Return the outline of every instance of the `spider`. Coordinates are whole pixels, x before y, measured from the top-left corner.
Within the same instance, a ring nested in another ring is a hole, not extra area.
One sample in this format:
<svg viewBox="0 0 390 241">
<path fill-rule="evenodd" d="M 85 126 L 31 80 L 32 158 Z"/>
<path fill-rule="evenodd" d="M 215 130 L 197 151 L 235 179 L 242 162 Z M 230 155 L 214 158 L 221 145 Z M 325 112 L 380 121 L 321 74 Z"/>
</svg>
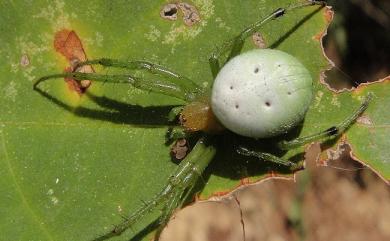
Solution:
<svg viewBox="0 0 390 241">
<path fill-rule="evenodd" d="M 117 83 L 128 83 L 139 89 L 162 94 L 183 100 L 186 104 L 172 109 L 169 115 L 171 121 L 179 120 L 180 125 L 170 130 L 167 137 L 171 140 L 179 140 L 197 134 L 198 139 L 186 157 L 180 163 L 168 179 L 165 187 L 150 200 L 107 233 L 95 240 L 101 240 L 120 235 L 147 214 L 158 207 L 162 207 L 162 213 L 158 220 L 161 227 L 166 224 L 174 211 L 184 205 L 186 200 L 193 195 L 196 184 L 215 155 L 215 137 L 227 132 L 254 139 L 263 139 L 279 137 L 291 131 L 303 120 L 312 100 L 313 85 L 309 72 L 296 58 L 282 51 L 270 49 L 258 49 L 240 53 L 246 39 L 271 20 L 282 17 L 285 13 L 308 6 L 316 5 L 325 6 L 325 1 L 311 0 L 284 8 L 279 8 L 264 18 L 252 24 L 211 54 L 209 61 L 214 82 L 213 88 L 204 88 L 188 78 L 163 66 L 146 61 L 123 61 L 105 58 L 84 61 L 77 64 L 76 71 L 45 76 L 34 82 L 34 89 L 39 90 L 38 86 L 41 82 L 54 78 L 70 78 L 80 83 L 84 80 L 112 82 Z M 324 138 L 336 137 L 345 131 L 367 107 L 372 97 L 369 93 L 362 104 L 342 122 L 321 132 L 287 141 L 282 139 L 276 145 L 279 150 L 290 150 Z M 98 65 L 133 70 L 143 70 L 165 78 L 165 80 L 149 80 L 129 74 L 113 75 L 77 72 L 81 66 Z M 303 164 L 283 159 L 273 154 L 249 148 L 239 144 L 237 151 L 240 155 L 249 156 L 275 163 L 294 171 L 304 168 Z M 220 59 L 227 52 L 228 57 L 221 66 Z"/>
</svg>

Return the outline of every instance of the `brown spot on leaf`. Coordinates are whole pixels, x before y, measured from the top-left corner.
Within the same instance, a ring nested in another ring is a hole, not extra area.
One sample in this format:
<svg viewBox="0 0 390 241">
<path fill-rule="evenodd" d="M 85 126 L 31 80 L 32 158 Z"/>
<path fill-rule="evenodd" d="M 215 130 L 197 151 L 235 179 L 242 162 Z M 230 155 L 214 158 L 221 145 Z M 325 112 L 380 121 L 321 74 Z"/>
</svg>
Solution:
<svg viewBox="0 0 390 241">
<path fill-rule="evenodd" d="M 29 58 L 27 54 L 23 54 L 20 61 L 20 65 L 23 67 L 27 67 L 30 63 L 30 62 Z"/>
<path fill-rule="evenodd" d="M 368 115 L 363 115 L 359 117 L 358 117 L 356 121 L 357 123 L 367 125 L 372 125 L 373 123 L 371 119 L 370 119 Z"/>
<path fill-rule="evenodd" d="M 196 6 L 191 5 L 188 3 L 179 3 L 178 6 L 182 12 L 183 14 L 183 19 L 184 23 L 188 26 L 191 26 L 195 24 L 200 21 L 200 16 L 198 10 L 194 7 Z"/>
<path fill-rule="evenodd" d="M 56 32 L 54 39 L 54 47 L 56 51 L 62 55 L 68 60 L 69 66 L 65 68 L 65 72 L 76 72 L 91 73 L 95 72 L 91 65 L 85 65 L 79 68 L 76 67 L 79 63 L 88 60 L 81 41 L 75 31 L 66 29 Z M 67 82 L 70 89 L 75 91 L 80 94 L 84 92 L 91 84 L 91 80 L 84 80 L 78 81 L 74 79 L 70 78 L 65 78 L 66 83 Z"/>
<path fill-rule="evenodd" d="M 267 48 L 266 43 L 264 38 L 260 32 L 255 32 L 252 36 L 252 40 L 253 42 L 258 48 L 263 49 Z"/>
<path fill-rule="evenodd" d="M 54 46 L 55 50 L 61 54 L 71 63 L 76 60 L 80 61 L 84 61 L 86 60 L 86 56 L 80 39 L 76 33 L 72 30 L 63 29 L 63 30 L 58 31 L 55 35 L 54 42 Z"/>
<path fill-rule="evenodd" d="M 177 20 L 179 9 L 183 17 L 184 24 L 188 26 L 191 26 L 197 23 L 201 20 L 200 17 L 199 13 L 195 6 L 192 5 L 188 3 L 182 2 L 178 2 L 180 3 L 171 3 L 164 5 L 161 11 L 160 10 L 160 15 L 163 19 L 172 20 L 174 21 Z"/>
<path fill-rule="evenodd" d="M 187 140 L 185 139 L 178 139 L 175 144 L 171 147 L 171 153 L 174 158 L 178 160 L 181 160 L 185 158 L 189 149 L 188 146 Z"/>
</svg>

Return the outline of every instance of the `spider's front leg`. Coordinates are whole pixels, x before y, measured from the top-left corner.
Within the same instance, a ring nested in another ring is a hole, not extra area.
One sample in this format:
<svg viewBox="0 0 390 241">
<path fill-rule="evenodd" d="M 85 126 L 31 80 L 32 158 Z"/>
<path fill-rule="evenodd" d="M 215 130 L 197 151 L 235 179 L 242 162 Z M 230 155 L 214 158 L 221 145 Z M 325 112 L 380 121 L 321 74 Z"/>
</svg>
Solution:
<svg viewBox="0 0 390 241">
<path fill-rule="evenodd" d="M 48 75 L 40 78 L 34 83 L 33 88 L 37 90 L 39 84 L 49 79 L 60 78 L 70 78 L 78 81 L 87 80 L 108 82 L 115 83 L 126 83 L 130 84 L 136 88 L 178 98 L 183 100 L 188 103 L 194 101 L 197 97 L 203 93 L 203 89 L 198 86 L 194 81 L 175 72 L 163 66 L 146 61 L 122 61 L 114 59 L 104 58 L 100 58 L 102 59 L 90 60 L 80 63 L 76 66 L 76 70 L 85 65 L 101 65 L 107 67 L 111 67 L 122 68 L 132 70 L 145 70 L 153 74 L 163 77 L 162 79 L 153 79 L 149 80 L 135 76 L 131 74 L 113 75 L 106 75 L 93 73 L 71 72 L 67 72 L 59 74 Z"/>
<path fill-rule="evenodd" d="M 186 90 L 175 84 L 167 81 L 155 80 L 148 80 L 127 74 L 119 75 L 108 75 L 92 73 L 70 72 L 66 72 L 61 74 L 56 74 L 45 76 L 39 79 L 34 83 L 33 88 L 37 89 L 39 84 L 44 81 L 49 79 L 58 78 L 70 78 L 78 81 L 85 80 L 89 80 L 102 82 L 115 83 L 126 83 L 130 84 L 134 87 L 143 90 L 158 93 L 169 96 L 178 98 L 183 100 L 187 102 L 191 100 L 194 93 L 190 91 Z"/>
<path fill-rule="evenodd" d="M 314 5 L 319 5 L 324 6 L 326 5 L 326 1 L 311 0 L 306 2 L 294 5 L 284 8 L 279 8 L 267 16 L 252 24 L 243 30 L 235 37 L 227 41 L 217 50 L 212 53 L 209 59 L 209 62 L 213 77 L 216 77 L 221 67 L 219 60 L 222 55 L 227 52 L 230 51 L 229 55 L 225 62 L 225 63 L 240 53 L 246 39 L 251 36 L 257 31 L 265 24 L 269 22 L 270 20 L 274 20 L 282 16 L 286 13 L 292 10 Z"/>
<path fill-rule="evenodd" d="M 168 221 L 174 211 L 182 206 L 190 195 L 193 194 L 194 188 L 202 174 L 213 158 L 215 156 L 216 150 L 212 142 L 205 137 L 200 139 L 196 144 L 193 149 L 181 163 L 177 167 L 168 179 L 166 184 L 160 193 L 156 195 L 149 201 L 145 202 L 143 206 L 127 217 L 125 217 L 123 222 L 115 226 L 115 228 L 109 232 L 95 239 L 95 241 L 101 240 L 105 240 L 114 236 L 118 236 L 135 224 L 148 214 L 155 210 L 156 208 L 161 207 L 162 213 L 158 220 L 162 228 Z"/>
<path fill-rule="evenodd" d="M 105 58 L 99 58 L 101 59 L 88 60 L 84 62 L 79 63 L 76 67 L 76 69 L 86 65 L 100 65 L 105 67 L 109 67 L 122 68 L 132 70 L 145 70 L 153 74 L 162 76 L 170 79 L 170 81 L 184 89 L 193 91 L 198 89 L 199 91 L 199 86 L 192 80 L 171 70 L 164 66 L 147 61 L 142 60 L 124 61 L 119 60 L 115 59 Z"/>
</svg>

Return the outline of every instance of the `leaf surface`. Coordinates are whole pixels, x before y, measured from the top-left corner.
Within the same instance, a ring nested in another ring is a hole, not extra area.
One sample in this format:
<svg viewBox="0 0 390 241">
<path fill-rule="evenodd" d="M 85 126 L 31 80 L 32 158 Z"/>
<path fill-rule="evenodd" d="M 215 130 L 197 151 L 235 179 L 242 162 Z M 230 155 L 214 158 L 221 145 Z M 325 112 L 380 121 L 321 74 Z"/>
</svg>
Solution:
<svg viewBox="0 0 390 241">
<path fill-rule="evenodd" d="M 165 1 L 50 1 L 20 1 L 4 1 L 0 3 L 0 43 L 0 74 L 0 104 L 0 216 L 4 217 L 0 223 L 1 236 L 6 240 L 90 240 L 112 228 L 112 225 L 121 221 L 121 215 L 128 215 L 159 191 L 176 165 L 170 158 L 169 147 L 164 144 L 169 106 L 180 104 L 178 100 L 155 94 L 146 93 L 126 85 L 93 83 L 86 94 L 81 95 L 69 89 L 63 80 L 51 80 L 41 84 L 44 92 L 56 98 L 58 102 L 32 90 L 32 82 L 43 75 L 62 72 L 68 65 L 68 60 L 55 51 L 53 44 L 55 34 L 62 29 L 74 30 L 79 36 L 88 59 L 107 57 L 122 59 L 146 59 L 167 66 L 204 85 L 213 83 L 207 58 L 217 45 L 232 37 L 249 24 L 279 7 L 291 4 L 288 0 L 272 1 L 223 1 L 193 0 L 200 14 L 201 21 L 189 27 L 179 18 L 175 21 L 161 19 L 160 13 Z M 359 105 L 360 99 L 368 90 L 375 93 L 375 97 L 367 112 L 374 126 L 354 125 L 347 135 L 356 156 L 371 166 L 386 179 L 390 177 L 388 146 L 389 119 L 385 113 L 388 83 L 380 83 L 361 88 L 353 93 L 333 94 L 319 82 L 320 71 L 329 65 L 322 54 L 319 38 L 329 20 L 324 10 L 315 6 L 295 11 L 265 26 L 262 31 L 267 46 L 283 50 L 297 57 L 310 71 L 315 81 L 315 99 L 302 128 L 300 136 L 329 127 L 341 120 Z M 240 184 L 241 178 L 247 178 L 252 182 L 263 178 L 273 166 L 258 162 L 237 162 L 232 150 L 226 152 L 221 142 L 218 157 L 208 169 L 207 182 L 201 194 L 202 198 L 233 189 Z M 135 229 L 141 229 L 151 222 L 151 217 L 140 223 Z M 111 74 L 116 71 L 96 67 L 96 72 Z M 127 240 L 134 234 L 131 230 L 117 239 Z M 249 40 L 243 49 L 255 48 L 254 44 Z M 283 154 L 286 158 L 296 155 L 299 150 Z"/>
</svg>

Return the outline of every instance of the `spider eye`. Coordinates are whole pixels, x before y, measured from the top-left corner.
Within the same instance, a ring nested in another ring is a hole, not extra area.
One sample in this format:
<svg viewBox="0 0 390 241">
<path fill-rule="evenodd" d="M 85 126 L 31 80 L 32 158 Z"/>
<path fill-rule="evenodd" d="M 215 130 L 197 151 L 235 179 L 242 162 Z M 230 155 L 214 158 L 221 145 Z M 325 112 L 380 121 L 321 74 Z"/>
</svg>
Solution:
<svg viewBox="0 0 390 241">
<path fill-rule="evenodd" d="M 240 135 L 257 138 L 263 138 L 275 136 L 284 133 L 299 123 L 303 118 L 311 102 L 312 94 L 312 82 L 311 77 L 307 69 L 294 57 L 282 51 L 269 49 L 255 49 L 242 54 L 230 60 L 220 71 L 215 80 L 212 91 L 211 103 L 212 109 L 215 115 L 226 128 Z"/>
</svg>

